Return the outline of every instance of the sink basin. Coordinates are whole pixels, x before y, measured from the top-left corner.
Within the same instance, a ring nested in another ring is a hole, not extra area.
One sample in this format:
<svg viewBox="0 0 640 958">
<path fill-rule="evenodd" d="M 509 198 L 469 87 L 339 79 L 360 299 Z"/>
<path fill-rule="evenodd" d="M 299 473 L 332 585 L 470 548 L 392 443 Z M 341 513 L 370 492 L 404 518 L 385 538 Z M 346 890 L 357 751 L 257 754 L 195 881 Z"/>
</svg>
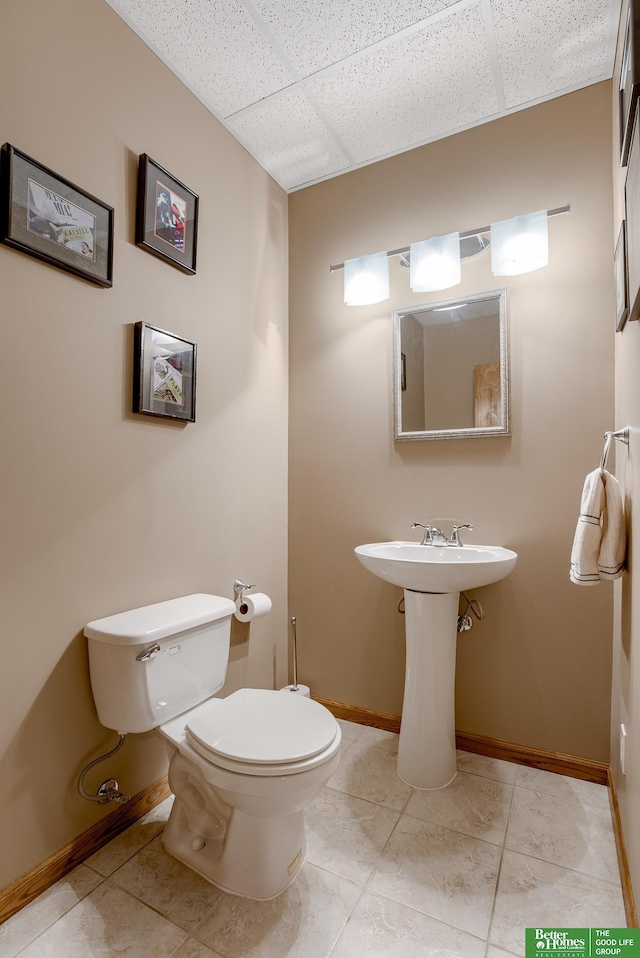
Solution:
<svg viewBox="0 0 640 958">
<path fill-rule="evenodd" d="M 355 553 L 360 562 L 372 573 L 388 582 L 411 591 L 435 593 L 451 593 L 485 586 L 499 581 L 511 572 L 517 562 L 517 553 L 503 547 L 482 545 L 446 546 L 421 545 L 414 542 L 393 541 L 362 545 L 355 548 Z"/>
</svg>

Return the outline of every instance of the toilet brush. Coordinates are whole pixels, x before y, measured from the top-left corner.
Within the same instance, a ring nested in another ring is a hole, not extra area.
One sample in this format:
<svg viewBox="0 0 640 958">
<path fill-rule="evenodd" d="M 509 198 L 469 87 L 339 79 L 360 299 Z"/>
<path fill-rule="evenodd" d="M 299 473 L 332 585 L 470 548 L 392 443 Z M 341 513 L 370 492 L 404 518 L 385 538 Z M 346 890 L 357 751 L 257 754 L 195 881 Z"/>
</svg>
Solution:
<svg viewBox="0 0 640 958">
<path fill-rule="evenodd" d="M 293 684 L 284 687 L 281 691 L 287 691 L 310 698 L 310 690 L 308 686 L 304 685 L 299 685 L 297 679 L 297 645 L 296 622 L 296 617 L 292 616 L 290 620 L 292 629 L 293 639 Z"/>
</svg>

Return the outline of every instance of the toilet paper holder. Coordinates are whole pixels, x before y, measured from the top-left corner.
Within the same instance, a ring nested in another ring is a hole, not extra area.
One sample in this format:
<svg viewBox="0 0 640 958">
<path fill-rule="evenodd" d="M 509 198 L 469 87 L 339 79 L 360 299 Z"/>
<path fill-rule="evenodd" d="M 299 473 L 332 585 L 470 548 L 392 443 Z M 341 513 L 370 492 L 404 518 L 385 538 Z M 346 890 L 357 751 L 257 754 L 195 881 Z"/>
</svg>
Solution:
<svg viewBox="0 0 640 958">
<path fill-rule="evenodd" d="M 233 590 L 235 594 L 242 598 L 244 592 L 255 587 L 255 584 L 248 584 L 240 579 L 236 579 L 233 585 Z"/>
<path fill-rule="evenodd" d="M 237 595 L 241 605 L 244 599 L 244 592 L 255 587 L 255 584 L 248 584 L 239 578 L 234 581 L 233 588 L 234 594 Z"/>
</svg>

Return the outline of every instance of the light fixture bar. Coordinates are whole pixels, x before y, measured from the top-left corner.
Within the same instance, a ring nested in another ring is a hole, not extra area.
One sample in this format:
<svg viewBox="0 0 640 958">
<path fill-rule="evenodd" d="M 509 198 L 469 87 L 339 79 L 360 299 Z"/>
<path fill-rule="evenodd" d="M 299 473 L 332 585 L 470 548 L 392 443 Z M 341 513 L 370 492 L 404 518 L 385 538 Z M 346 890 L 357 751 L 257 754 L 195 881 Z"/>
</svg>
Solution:
<svg viewBox="0 0 640 958">
<path fill-rule="evenodd" d="M 460 239 L 462 239 L 490 232 L 491 226 L 489 225 L 483 227 L 474 229 L 459 233 Z M 567 205 L 553 209 L 547 210 L 547 216 L 549 217 L 561 214 L 569 213 L 571 208 L 569 203 Z M 405 254 L 410 251 L 410 246 L 387 251 L 387 258 L 394 255 Z M 344 263 L 329 266 L 330 272 L 336 271 L 344 268 Z"/>
</svg>

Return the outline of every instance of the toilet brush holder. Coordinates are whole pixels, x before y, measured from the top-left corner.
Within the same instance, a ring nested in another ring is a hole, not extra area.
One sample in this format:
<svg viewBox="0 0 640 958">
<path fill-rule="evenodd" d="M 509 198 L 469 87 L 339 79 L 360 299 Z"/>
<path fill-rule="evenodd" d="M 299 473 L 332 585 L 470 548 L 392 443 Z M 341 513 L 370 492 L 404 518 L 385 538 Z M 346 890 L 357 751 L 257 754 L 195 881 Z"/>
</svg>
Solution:
<svg viewBox="0 0 640 958">
<path fill-rule="evenodd" d="M 297 681 L 297 646 L 296 623 L 296 617 L 292 615 L 291 622 L 293 637 L 293 683 L 282 688 L 280 691 L 294 693 L 305 697 L 310 698 L 310 690 L 308 686 L 304 685 L 299 685 Z"/>
</svg>

